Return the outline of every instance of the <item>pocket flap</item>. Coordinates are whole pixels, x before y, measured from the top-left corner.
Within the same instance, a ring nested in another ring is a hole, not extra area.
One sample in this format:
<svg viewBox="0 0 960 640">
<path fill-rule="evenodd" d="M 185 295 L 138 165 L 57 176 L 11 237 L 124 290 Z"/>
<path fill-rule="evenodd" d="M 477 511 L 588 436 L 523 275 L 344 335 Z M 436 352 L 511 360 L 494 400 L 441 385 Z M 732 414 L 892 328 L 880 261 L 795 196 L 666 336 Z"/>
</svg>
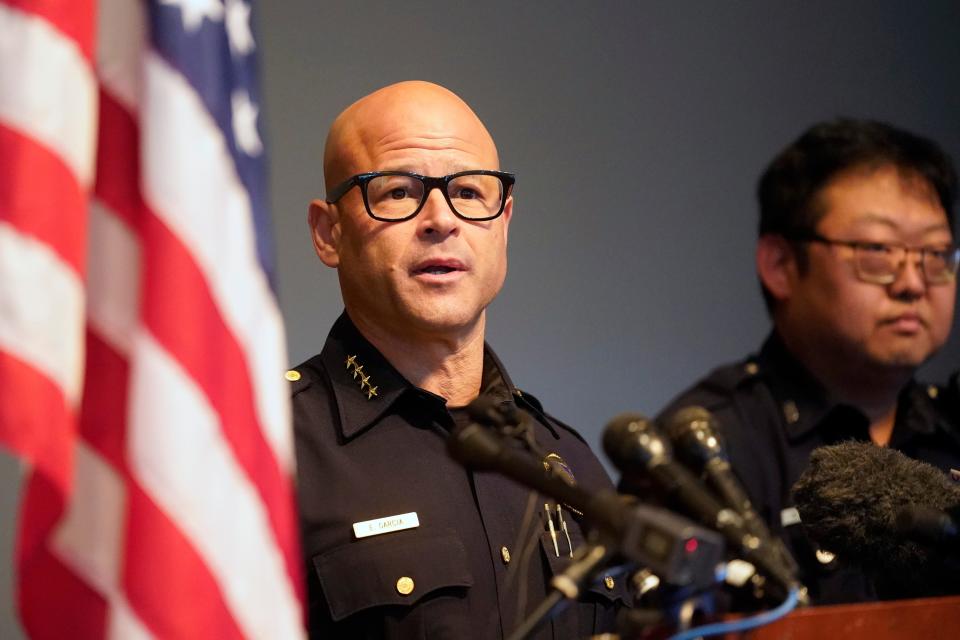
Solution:
<svg viewBox="0 0 960 640">
<path fill-rule="evenodd" d="M 391 534 L 382 537 L 359 540 L 326 552 L 313 558 L 313 564 L 334 621 L 338 621 L 364 609 L 383 605 L 410 606 L 429 593 L 445 588 L 467 588 L 473 585 L 473 578 L 467 566 L 465 548 L 453 530 L 427 531 L 419 529 Z"/>
<path fill-rule="evenodd" d="M 622 605 L 630 602 L 629 591 L 627 587 L 627 576 L 621 575 L 613 576 L 601 570 L 590 585 L 585 585 L 581 592 L 580 600 L 588 600 L 591 595 L 597 597 L 602 601 L 614 602 L 619 601 Z M 541 548 L 546 558 L 552 575 L 557 575 L 563 572 L 571 562 L 565 536 L 562 540 L 562 544 L 558 541 L 558 547 L 562 547 L 559 557 L 553 543 L 553 539 L 548 531 L 540 535 Z M 571 527 L 569 531 L 573 548 L 575 552 L 581 545 L 586 544 L 584 538 L 579 529 Z"/>
</svg>

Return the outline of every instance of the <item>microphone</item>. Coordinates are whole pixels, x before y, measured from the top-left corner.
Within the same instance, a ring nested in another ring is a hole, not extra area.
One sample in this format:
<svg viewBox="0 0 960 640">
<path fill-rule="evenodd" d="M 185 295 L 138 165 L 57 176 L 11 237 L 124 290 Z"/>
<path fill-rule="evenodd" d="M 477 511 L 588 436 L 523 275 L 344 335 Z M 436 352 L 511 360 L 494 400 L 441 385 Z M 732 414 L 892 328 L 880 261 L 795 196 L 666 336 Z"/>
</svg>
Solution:
<svg viewBox="0 0 960 640">
<path fill-rule="evenodd" d="M 626 413 L 612 419 L 605 428 L 603 436 L 604 451 L 623 473 L 642 472 L 671 497 L 676 500 L 692 515 L 708 526 L 717 529 L 748 560 L 789 590 L 796 585 L 795 575 L 760 538 L 748 530 L 739 514 L 721 504 L 693 474 L 674 459 L 671 446 L 651 422 L 641 415 Z"/>
<path fill-rule="evenodd" d="M 960 505 L 956 505 L 945 511 L 923 506 L 909 505 L 899 509 L 895 517 L 894 523 L 897 533 L 907 538 L 920 542 L 925 542 L 945 548 L 960 543 Z"/>
<path fill-rule="evenodd" d="M 677 585 L 706 585 L 714 582 L 716 569 L 722 560 L 723 543 L 715 533 L 699 527 L 685 518 L 662 509 L 625 502 L 620 494 L 608 489 L 592 492 L 570 484 L 513 442 L 475 422 L 455 428 L 447 442 L 450 454 L 463 465 L 481 471 L 496 471 L 543 494 L 569 505 L 580 512 L 616 543 L 617 550 L 630 560 L 648 566 L 664 580 Z"/>
<path fill-rule="evenodd" d="M 906 538 L 907 529 L 915 525 L 923 528 L 923 523 L 910 522 L 911 515 L 942 512 L 960 504 L 960 489 L 940 470 L 928 464 L 911 459 L 897 451 L 862 442 L 847 442 L 814 449 L 807 468 L 793 487 L 794 499 L 805 530 L 812 540 L 849 563 L 858 566 L 874 580 L 881 597 L 914 597 L 958 592 L 960 585 L 955 573 L 958 563 L 941 548 Z"/>
<path fill-rule="evenodd" d="M 756 512 L 745 490 L 733 471 L 716 429 L 714 416 L 705 408 L 698 406 L 689 406 L 676 411 L 666 423 L 666 430 L 681 460 L 689 467 L 704 474 L 709 485 L 726 504 L 740 514 L 748 531 L 762 540 L 774 546 L 782 561 L 791 574 L 796 575 L 798 568 L 796 561 L 779 538 L 774 538 L 765 524 Z"/>
</svg>

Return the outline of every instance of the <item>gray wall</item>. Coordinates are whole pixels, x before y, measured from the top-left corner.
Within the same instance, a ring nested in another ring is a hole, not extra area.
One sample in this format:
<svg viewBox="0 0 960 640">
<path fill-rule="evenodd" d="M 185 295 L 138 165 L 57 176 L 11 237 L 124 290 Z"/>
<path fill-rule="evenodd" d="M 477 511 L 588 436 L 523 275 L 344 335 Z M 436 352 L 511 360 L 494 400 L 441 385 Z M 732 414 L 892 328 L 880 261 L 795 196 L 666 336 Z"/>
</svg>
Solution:
<svg viewBox="0 0 960 640">
<path fill-rule="evenodd" d="M 286 315 L 292 363 L 316 353 L 341 306 L 335 275 L 314 257 L 307 233 L 304 203 L 324 193 L 320 161 L 325 132 L 335 114 L 355 99 L 384 84 L 413 77 L 438 82 L 461 94 L 487 123 L 499 145 L 503 167 L 518 174 L 507 285 L 490 310 L 489 339 L 505 361 L 515 381 L 597 444 L 603 422 L 624 409 L 652 413 L 709 368 L 755 349 L 769 328 L 753 269 L 756 211 L 753 194 L 757 175 L 773 155 L 812 122 L 842 114 L 883 118 L 936 138 L 960 158 L 960 6 L 957 2 L 924 3 L 922 12 L 900 3 L 731 3 L 531 2 L 407 3 L 388 9 L 377 3 L 275 3 L 263 8 L 261 23 L 273 158 L 273 204 L 279 231 L 281 301 Z M 941 374 L 960 362 L 960 331 L 928 373 Z"/>
<path fill-rule="evenodd" d="M 960 159 L 960 5 L 956 2 L 629 2 L 625 1 L 331 2 L 285 0 L 260 3 L 259 25 L 278 250 L 281 304 L 286 315 L 291 363 L 317 353 L 341 306 L 335 275 L 313 256 L 305 222 L 306 202 L 323 194 L 320 160 L 325 131 L 337 113 L 355 99 L 383 85 L 403 79 L 426 79 L 449 86 L 474 107 L 498 141 L 503 167 L 518 174 L 507 285 L 490 311 L 489 337 L 519 385 L 538 396 L 553 413 L 574 425 L 595 445 L 604 421 L 624 410 L 655 414 L 675 393 L 712 367 L 755 349 L 769 327 L 755 281 L 752 258 L 756 214 L 753 193 L 756 176 L 773 154 L 813 121 L 843 114 L 886 119 L 937 139 Z M 16 471 L 8 458 L 0 457 L 4 481 L 0 551 L 9 558 Z M 923 373 L 934 378 L 960 366 L 960 330 L 948 347 Z M 0 638 L 12 637 L 8 571 L 0 585 Z"/>
</svg>

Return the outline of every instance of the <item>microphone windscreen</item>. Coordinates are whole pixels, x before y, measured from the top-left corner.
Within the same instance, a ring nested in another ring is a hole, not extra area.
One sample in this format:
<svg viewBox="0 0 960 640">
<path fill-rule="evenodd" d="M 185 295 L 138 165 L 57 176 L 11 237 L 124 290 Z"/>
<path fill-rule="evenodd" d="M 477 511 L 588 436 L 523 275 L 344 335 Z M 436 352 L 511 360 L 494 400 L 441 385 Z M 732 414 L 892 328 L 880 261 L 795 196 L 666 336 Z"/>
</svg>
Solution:
<svg viewBox="0 0 960 640">
<path fill-rule="evenodd" d="M 862 442 L 847 442 L 814 449 L 807 468 L 793 487 L 795 502 L 806 533 L 822 548 L 837 554 L 846 562 L 859 566 L 873 576 L 900 577 L 905 593 L 923 592 L 925 582 L 936 574 L 941 554 L 934 548 L 905 539 L 899 535 L 895 522 L 898 513 L 909 504 L 944 510 L 960 502 L 960 491 L 944 473 L 931 465 L 909 458 L 898 451 Z"/>
</svg>

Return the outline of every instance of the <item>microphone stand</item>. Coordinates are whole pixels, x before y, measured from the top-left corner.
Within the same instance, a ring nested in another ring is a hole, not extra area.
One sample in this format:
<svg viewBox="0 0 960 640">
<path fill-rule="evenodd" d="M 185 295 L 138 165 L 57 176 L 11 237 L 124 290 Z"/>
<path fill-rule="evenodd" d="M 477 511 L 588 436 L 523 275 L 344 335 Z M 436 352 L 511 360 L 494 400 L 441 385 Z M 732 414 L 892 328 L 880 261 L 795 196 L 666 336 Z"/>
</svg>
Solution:
<svg viewBox="0 0 960 640">
<path fill-rule="evenodd" d="M 613 550 L 602 544 L 590 544 L 582 546 L 576 550 L 570 565 L 561 573 L 551 579 L 551 592 L 508 638 L 508 640 L 523 640 L 535 631 L 542 623 L 561 610 L 565 603 L 577 599 L 582 588 L 591 581 L 599 569 L 614 554 Z"/>
</svg>

